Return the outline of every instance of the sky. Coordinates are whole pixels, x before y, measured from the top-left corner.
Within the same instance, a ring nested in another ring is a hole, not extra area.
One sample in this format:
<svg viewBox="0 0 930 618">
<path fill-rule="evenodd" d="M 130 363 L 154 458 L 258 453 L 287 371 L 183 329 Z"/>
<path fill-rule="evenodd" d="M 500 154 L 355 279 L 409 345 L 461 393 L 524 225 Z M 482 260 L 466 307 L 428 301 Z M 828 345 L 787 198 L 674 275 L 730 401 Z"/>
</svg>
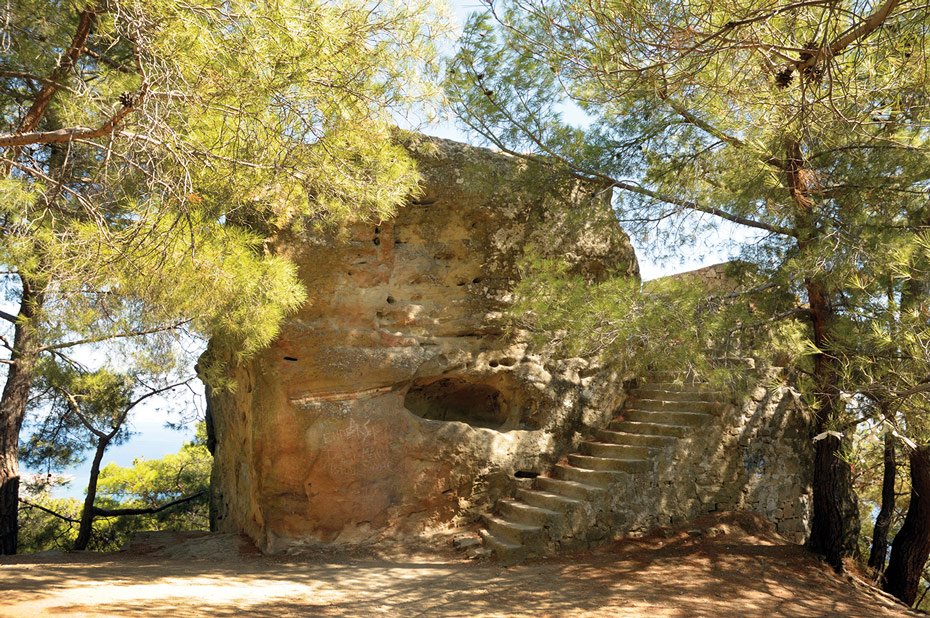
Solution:
<svg viewBox="0 0 930 618">
<path fill-rule="evenodd" d="M 134 412 L 130 424 L 134 435 L 124 444 L 109 448 L 102 464 L 115 463 L 122 466 L 130 466 L 135 458 L 157 459 L 178 451 L 183 443 L 192 439 L 194 434 L 194 428 L 191 424 L 181 430 L 166 428 L 166 421 L 178 419 L 180 414 L 189 417 L 197 415 L 202 418 L 203 406 L 202 389 L 198 382 L 199 394 L 187 398 L 186 409 L 180 410 L 164 400 L 156 400 Z M 642 278 L 646 280 L 678 272 L 683 272 L 731 259 L 728 254 L 718 250 L 694 251 L 673 263 L 658 263 L 650 259 L 647 252 L 633 240 L 639 258 Z M 75 478 L 70 485 L 55 492 L 56 497 L 82 497 L 89 474 L 89 460 L 83 464 L 65 472 Z M 427 134 L 463 142 L 476 142 L 450 121 L 429 126 L 421 129 Z M 455 19 L 462 25 L 470 12 L 482 9 L 483 5 L 475 0 L 452 0 L 452 5 Z M 720 233 L 722 238 L 710 238 L 706 244 L 710 246 L 734 232 L 724 227 Z M 8 302 L 0 302 L 0 309 L 15 314 L 17 308 Z M 25 473 L 39 471 L 23 469 Z"/>
<path fill-rule="evenodd" d="M 696 247 L 670 261 L 660 262 L 653 258 L 647 249 L 637 238 L 630 238 L 639 260 L 641 278 L 648 280 L 672 274 L 684 272 L 727 261 L 736 258 L 734 247 L 742 243 L 752 242 L 751 233 L 747 228 L 730 224 L 724 221 L 714 234 L 707 235 Z M 467 134 L 452 120 L 421 128 L 423 132 L 429 135 L 469 143 L 477 144 L 475 136 Z M 484 10 L 487 6 L 476 0 L 449 0 L 456 21 L 460 29 L 464 26 L 466 19 L 471 13 Z M 585 114 L 576 106 L 568 105 L 562 114 L 570 122 L 579 126 L 584 126 L 586 122 Z M 454 45 L 441 45 L 442 52 L 449 55 L 455 52 Z M 721 249 L 728 245 L 731 249 Z"/>
<path fill-rule="evenodd" d="M 136 457 L 154 460 L 179 451 L 182 445 L 195 437 L 195 425 L 191 423 L 181 423 L 184 419 L 203 418 L 203 392 L 201 383 L 195 380 L 192 386 L 194 393 L 184 392 L 170 399 L 154 397 L 133 410 L 123 430 L 131 432 L 129 440 L 120 445 L 108 447 L 101 466 L 111 463 L 126 467 L 131 466 Z M 86 460 L 81 464 L 68 469 L 63 474 L 74 479 L 66 486 L 56 489 L 52 495 L 62 498 L 67 497 L 82 498 L 89 478 L 93 451 L 88 451 Z M 22 467 L 21 473 L 32 474 L 46 471 Z M 170 428 L 168 422 L 182 425 L 180 429 Z M 21 439 L 28 437 L 24 430 Z"/>
</svg>

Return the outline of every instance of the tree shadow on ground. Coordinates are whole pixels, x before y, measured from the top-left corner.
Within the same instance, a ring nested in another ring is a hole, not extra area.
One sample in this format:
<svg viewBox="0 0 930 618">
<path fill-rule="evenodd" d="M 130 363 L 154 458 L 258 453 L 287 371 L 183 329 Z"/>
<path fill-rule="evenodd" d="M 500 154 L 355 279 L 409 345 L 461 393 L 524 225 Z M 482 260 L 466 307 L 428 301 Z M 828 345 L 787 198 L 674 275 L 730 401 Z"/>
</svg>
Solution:
<svg viewBox="0 0 930 618">
<path fill-rule="evenodd" d="M 674 618 L 744 616 L 808 618 L 835 616 L 865 617 L 902 616 L 908 612 L 839 578 L 799 547 L 784 542 L 744 535 L 705 536 L 705 530 L 688 530 L 623 541 L 597 550 L 532 562 L 512 568 L 431 558 L 415 559 L 278 558 L 255 555 L 230 558 L 177 560 L 118 555 L 63 557 L 67 562 L 48 564 L 4 561 L 0 574 L 0 594 L 5 599 L 0 616 L 53 615 L 165 618 L 182 616 L 275 618 L 293 616 L 434 616 L 448 618 L 483 616 L 665 616 Z"/>
</svg>

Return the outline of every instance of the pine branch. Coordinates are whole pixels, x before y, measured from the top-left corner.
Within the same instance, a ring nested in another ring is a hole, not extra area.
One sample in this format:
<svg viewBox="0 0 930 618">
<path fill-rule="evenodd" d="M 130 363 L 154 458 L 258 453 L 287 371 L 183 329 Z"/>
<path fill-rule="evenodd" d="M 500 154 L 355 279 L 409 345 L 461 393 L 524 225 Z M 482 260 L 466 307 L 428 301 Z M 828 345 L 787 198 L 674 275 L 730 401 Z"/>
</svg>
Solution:
<svg viewBox="0 0 930 618">
<path fill-rule="evenodd" d="M 46 78 L 30 73 L 18 71 L 0 71 L 0 77 L 4 78 L 21 79 L 29 81 L 33 81 L 47 85 L 51 85 L 60 90 L 64 90 L 72 94 L 78 95 L 78 92 L 61 83 L 53 82 Z"/>
<path fill-rule="evenodd" d="M 72 410 L 85 428 L 101 440 L 105 440 L 108 444 L 113 435 L 108 435 L 94 427 L 92 423 L 87 419 L 82 410 L 79 403 L 72 393 L 65 389 L 60 387 L 56 387 L 57 391 L 64 395 L 71 405 Z M 123 417 L 125 419 L 125 411 Z M 122 423 L 121 421 L 118 428 Z"/>
<path fill-rule="evenodd" d="M 783 236 L 795 237 L 797 233 L 791 229 L 780 226 L 759 221 L 731 213 L 715 207 L 704 205 L 688 200 L 684 200 L 622 181 L 611 180 L 612 186 L 655 199 L 659 201 L 684 208 L 690 210 L 707 213 L 740 225 L 759 229 Z"/>
<path fill-rule="evenodd" d="M 747 290 L 743 290 L 722 295 L 712 296 L 709 298 L 721 298 L 726 299 L 737 298 L 743 296 L 750 295 L 774 288 L 779 287 L 780 283 L 770 282 Z"/>
<path fill-rule="evenodd" d="M 33 131 L 39 124 L 58 88 L 58 84 L 73 68 L 86 44 L 93 24 L 97 15 L 97 9 L 91 8 L 81 12 L 77 28 L 71 44 L 35 99 L 16 130 L 16 134 L 22 134 Z"/>
<path fill-rule="evenodd" d="M 919 393 L 930 391 L 930 375 L 921 381 L 915 386 L 907 390 L 901 392 L 895 393 L 895 396 L 901 399 L 905 399 Z"/>
<path fill-rule="evenodd" d="M 193 321 L 189 319 L 172 324 L 145 330 L 135 331 L 127 333 L 121 333 L 110 335 L 104 335 L 80 340 L 45 346 L 41 347 L 38 351 L 54 351 L 87 344 L 98 343 L 115 339 L 134 337 L 177 329 Z"/>
<path fill-rule="evenodd" d="M 700 118 L 684 107 L 675 101 L 670 97 L 660 97 L 677 113 L 690 124 L 699 128 L 714 137 L 723 142 L 742 149 L 750 149 L 748 145 L 742 140 L 735 136 L 728 134 L 704 120 Z M 785 164 L 781 159 L 756 152 L 756 158 L 763 163 L 779 169 L 785 169 Z"/>
<path fill-rule="evenodd" d="M 88 47 L 84 47 L 82 51 L 85 54 L 120 72 L 129 74 L 133 72 L 132 67 L 116 62 L 102 54 L 96 52 Z"/>
<path fill-rule="evenodd" d="M 796 315 L 810 313 L 810 309 L 806 307 L 795 307 L 795 308 L 782 312 L 766 319 L 748 324 L 740 324 L 729 330 L 727 335 L 726 344 L 726 348 L 729 349 L 732 335 L 739 331 L 758 328 Z"/>
<path fill-rule="evenodd" d="M 155 389 L 153 389 L 130 402 L 127 407 L 127 410 L 131 409 L 149 397 L 160 394 L 181 386 L 188 385 L 193 380 L 193 376 L 184 380 Z"/>
<path fill-rule="evenodd" d="M 557 161 L 568 168 L 570 174 L 578 178 L 587 180 L 596 179 L 616 188 L 646 196 L 659 201 L 687 209 L 713 215 L 734 223 L 784 236 L 796 237 L 796 232 L 788 228 L 763 222 L 725 211 L 716 207 L 704 205 L 688 200 L 684 200 L 616 179 L 599 171 L 583 167 L 561 155 L 543 141 L 539 135 L 524 123 L 515 118 L 511 112 L 491 95 L 485 95 L 494 107 L 501 114 L 541 151 L 543 155 L 526 154 L 509 147 L 486 125 L 476 126 L 469 117 L 460 119 L 468 126 L 488 139 L 495 147 L 512 156 L 550 166 Z M 767 159 L 766 162 L 781 168 L 783 163 Z M 468 69 L 474 74 L 479 74 L 471 63 Z"/>
<path fill-rule="evenodd" d="M 92 512 L 94 516 L 109 517 L 127 515 L 153 514 L 167 509 L 193 500 L 205 494 L 207 490 L 202 490 L 194 494 L 174 500 L 158 507 L 140 508 L 106 509 L 94 506 Z"/>
<path fill-rule="evenodd" d="M 34 144 L 66 143 L 78 139 L 94 139 L 111 133 L 118 123 L 134 109 L 135 105 L 123 105 L 118 112 L 105 123 L 97 128 L 83 127 L 76 127 L 51 131 L 0 135 L 0 148 L 19 147 Z"/>
<path fill-rule="evenodd" d="M 23 504 L 31 508 L 35 508 L 70 523 L 80 523 L 80 520 L 68 517 L 42 506 L 31 502 L 21 497 L 17 500 L 22 504 Z"/>
<path fill-rule="evenodd" d="M 562 156 L 542 142 L 530 129 L 513 118 L 505 108 L 495 102 L 498 111 L 503 114 L 529 139 L 546 154 L 542 156 L 519 152 L 509 147 L 488 128 L 477 126 L 468 119 L 461 119 L 465 124 L 485 137 L 498 149 L 515 157 L 541 164 L 561 163 L 567 167 L 571 175 L 584 180 L 598 179 L 612 187 L 638 194 L 669 204 L 719 217 L 734 223 L 784 236 L 796 237 L 796 232 L 788 228 L 755 220 L 728 212 L 712 206 L 703 205 L 689 200 L 683 200 L 623 181 L 617 180 L 606 174 L 581 167 Z"/>
<path fill-rule="evenodd" d="M 828 56 L 835 56 L 857 40 L 867 37 L 885 22 L 893 9 L 898 5 L 900 0 L 887 0 L 884 4 L 856 27 L 849 30 L 828 46 L 820 48 L 819 52 L 799 62 L 795 67 L 799 70 L 812 67 Z"/>
</svg>

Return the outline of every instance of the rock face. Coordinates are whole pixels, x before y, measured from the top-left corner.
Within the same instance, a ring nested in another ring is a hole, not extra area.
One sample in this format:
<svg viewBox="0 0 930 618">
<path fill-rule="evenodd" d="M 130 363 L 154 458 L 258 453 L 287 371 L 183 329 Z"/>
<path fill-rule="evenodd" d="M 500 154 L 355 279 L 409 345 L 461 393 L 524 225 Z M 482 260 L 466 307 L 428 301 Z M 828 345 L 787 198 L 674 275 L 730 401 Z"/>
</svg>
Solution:
<svg viewBox="0 0 930 618">
<path fill-rule="evenodd" d="M 232 392 L 214 392 L 207 400 L 215 447 L 211 509 L 216 530 L 247 532 L 266 553 L 312 542 L 370 542 L 385 537 L 401 537 L 472 521 L 503 495 L 509 495 L 521 479 L 543 472 L 581 440 L 581 434 L 608 421 L 623 400 L 623 377 L 579 359 L 547 360 L 531 355 L 521 335 L 505 333 L 502 316 L 518 277 L 518 263 L 530 245 L 541 254 L 564 256 L 575 271 L 593 279 L 619 273 L 638 278 L 637 262 L 628 238 L 615 221 L 605 187 L 530 167 L 518 159 L 444 140 L 413 136 L 407 146 L 419 163 L 423 190 L 389 222 L 351 225 L 341 237 L 315 233 L 277 237 L 273 249 L 298 264 L 311 301 L 285 324 L 275 344 L 256 357 L 229 370 L 238 387 Z"/>
</svg>

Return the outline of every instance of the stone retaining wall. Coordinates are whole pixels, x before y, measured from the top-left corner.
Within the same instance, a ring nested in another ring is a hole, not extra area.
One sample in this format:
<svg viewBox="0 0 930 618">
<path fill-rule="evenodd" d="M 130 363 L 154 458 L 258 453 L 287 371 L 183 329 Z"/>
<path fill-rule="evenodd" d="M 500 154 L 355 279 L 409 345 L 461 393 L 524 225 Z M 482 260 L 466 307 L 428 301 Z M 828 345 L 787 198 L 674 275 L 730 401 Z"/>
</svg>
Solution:
<svg viewBox="0 0 930 618">
<path fill-rule="evenodd" d="M 676 524 L 709 512 L 742 509 L 753 511 L 775 522 L 778 532 L 792 541 L 803 542 L 808 534 L 811 512 L 811 477 L 813 454 L 809 420 L 790 388 L 782 386 L 770 391 L 764 385 L 771 376 L 764 376 L 742 405 L 728 403 L 719 408 L 712 423 L 696 429 L 692 434 L 661 450 L 655 460 L 655 487 L 635 487 L 631 493 L 635 498 L 616 493 L 611 509 L 622 519 L 629 518 L 628 530 L 647 530 L 658 525 Z"/>
<path fill-rule="evenodd" d="M 587 498 L 566 513 L 566 517 L 548 522 L 540 537 L 529 539 L 527 549 L 530 555 L 542 555 L 588 548 L 613 538 L 644 533 L 661 526 L 674 526 L 709 513 L 736 510 L 747 510 L 760 514 L 775 523 L 777 531 L 788 540 L 803 544 L 809 535 L 811 511 L 811 476 L 813 453 L 809 421 L 791 389 L 783 386 L 770 390 L 761 385 L 774 377 L 773 371 L 767 373 L 742 405 L 719 401 L 710 420 L 668 446 L 650 449 L 651 467 L 643 471 L 616 474 L 620 477 L 608 486 L 606 492 L 588 492 Z M 523 554 L 516 554 L 504 560 L 521 560 Z"/>
</svg>

